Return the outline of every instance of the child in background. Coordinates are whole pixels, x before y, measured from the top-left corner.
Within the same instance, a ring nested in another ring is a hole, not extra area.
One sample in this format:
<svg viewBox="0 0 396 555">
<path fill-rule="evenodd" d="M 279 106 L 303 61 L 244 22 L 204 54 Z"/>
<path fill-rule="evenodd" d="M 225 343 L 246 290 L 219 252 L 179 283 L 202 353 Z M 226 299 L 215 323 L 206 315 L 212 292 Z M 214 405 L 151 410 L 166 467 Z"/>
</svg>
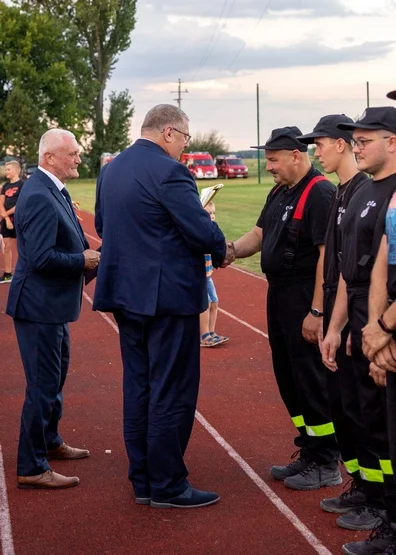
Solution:
<svg viewBox="0 0 396 555">
<path fill-rule="evenodd" d="M 0 231 L 2 238 L 0 249 L 3 247 L 4 262 L 4 274 L 0 278 L 0 283 L 10 283 L 12 280 L 12 243 L 16 241 L 16 232 L 14 226 L 14 215 L 16 204 L 24 181 L 20 180 L 21 167 L 18 161 L 13 160 L 5 163 L 5 176 L 7 181 L 0 190 Z"/>
<path fill-rule="evenodd" d="M 207 310 L 200 315 L 200 321 L 201 339 L 200 343 L 201 347 L 212 347 L 223 343 L 229 340 L 229 338 L 225 336 L 220 336 L 214 331 L 217 318 L 218 308 L 218 299 L 216 289 L 212 278 L 213 270 L 211 256 L 209 255 L 205 255 L 207 288 L 209 305 Z M 205 209 L 209 214 L 213 222 L 215 219 L 215 204 L 211 201 L 205 206 Z"/>
</svg>

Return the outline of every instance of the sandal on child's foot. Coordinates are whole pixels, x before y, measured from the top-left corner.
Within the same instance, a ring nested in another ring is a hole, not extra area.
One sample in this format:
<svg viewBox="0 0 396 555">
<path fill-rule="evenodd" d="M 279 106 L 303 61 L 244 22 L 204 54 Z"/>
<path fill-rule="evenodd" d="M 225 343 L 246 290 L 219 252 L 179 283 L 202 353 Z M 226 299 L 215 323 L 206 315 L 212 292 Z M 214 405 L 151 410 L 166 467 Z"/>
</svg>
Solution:
<svg viewBox="0 0 396 555">
<path fill-rule="evenodd" d="M 201 336 L 200 345 L 202 347 L 213 347 L 221 343 L 217 337 L 213 337 L 210 333 L 206 333 Z"/>
<path fill-rule="evenodd" d="M 229 337 L 225 336 L 221 336 L 217 334 L 214 332 L 210 332 L 211 336 L 217 338 L 222 343 L 229 341 Z"/>
</svg>

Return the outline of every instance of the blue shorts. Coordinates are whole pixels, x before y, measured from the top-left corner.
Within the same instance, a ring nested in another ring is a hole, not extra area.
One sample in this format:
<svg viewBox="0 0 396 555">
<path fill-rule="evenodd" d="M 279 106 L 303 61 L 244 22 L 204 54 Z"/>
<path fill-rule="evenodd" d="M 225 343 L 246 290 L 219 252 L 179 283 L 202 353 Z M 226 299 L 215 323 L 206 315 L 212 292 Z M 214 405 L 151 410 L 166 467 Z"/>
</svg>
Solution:
<svg viewBox="0 0 396 555">
<path fill-rule="evenodd" d="M 207 285 L 208 299 L 209 303 L 217 303 L 218 299 L 215 286 L 212 277 L 206 277 Z"/>
</svg>

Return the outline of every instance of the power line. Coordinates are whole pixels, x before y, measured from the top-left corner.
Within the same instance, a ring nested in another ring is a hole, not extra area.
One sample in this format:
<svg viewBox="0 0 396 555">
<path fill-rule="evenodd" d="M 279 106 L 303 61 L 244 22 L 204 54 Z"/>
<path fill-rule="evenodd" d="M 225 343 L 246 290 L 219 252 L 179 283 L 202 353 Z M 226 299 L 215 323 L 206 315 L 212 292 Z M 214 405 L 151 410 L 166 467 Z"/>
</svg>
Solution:
<svg viewBox="0 0 396 555">
<path fill-rule="evenodd" d="M 205 64 L 210 54 L 219 38 L 219 33 L 217 33 L 216 41 L 214 40 L 218 27 L 220 31 L 220 24 L 224 13 L 228 3 L 228 0 L 225 0 L 222 9 L 215 27 L 206 49 L 200 61 L 199 65 L 192 78 L 191 81 L 194 81 L 199 72 L 201 71 Z M 233 0 L 231 7 L 225 20 L 223 25 L 223 27 L 229 17 L 235 3 L 235 0 Z"/>
<path fill-rule="evenodd" d="M 252 34 L 259 24 L 268 10 L 272 1 L 273 0 L 268 0 L 268 1 L 263 11 L 256 22 L 250 33 L 251 34 Z M 246 47 L 248 41 L 245 41 L 243 45 L 231 62 L 227 68 L 227 72 L 233 65 L 239 57 L 242 52 Z"/>
</svg>

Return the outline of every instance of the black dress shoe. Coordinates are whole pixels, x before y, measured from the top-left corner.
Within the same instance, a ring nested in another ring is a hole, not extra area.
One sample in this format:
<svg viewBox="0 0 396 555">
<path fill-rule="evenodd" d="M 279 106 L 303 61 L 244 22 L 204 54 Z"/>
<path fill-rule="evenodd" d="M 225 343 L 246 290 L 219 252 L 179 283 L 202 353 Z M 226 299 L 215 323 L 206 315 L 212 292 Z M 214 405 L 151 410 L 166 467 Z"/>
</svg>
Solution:
<svg viewBox="0 0 396 555">
<path fill-rule="evenodd" d="M 135 503 L 141 505 L 150 505 L 151 499 L 151 497 L 149 496 L 136 496 L 135 499 Z"/>
<path fill-rule="evenodd" d="M 197 508 L 214 504 L 220 500 L 220 496 L 216 493 L 197 490 L 189 486 L 184 492 L 178 496 L 166 500 L 160 501 L 151 500 L 150 507 L 159 508 Z"/>
</svg>

